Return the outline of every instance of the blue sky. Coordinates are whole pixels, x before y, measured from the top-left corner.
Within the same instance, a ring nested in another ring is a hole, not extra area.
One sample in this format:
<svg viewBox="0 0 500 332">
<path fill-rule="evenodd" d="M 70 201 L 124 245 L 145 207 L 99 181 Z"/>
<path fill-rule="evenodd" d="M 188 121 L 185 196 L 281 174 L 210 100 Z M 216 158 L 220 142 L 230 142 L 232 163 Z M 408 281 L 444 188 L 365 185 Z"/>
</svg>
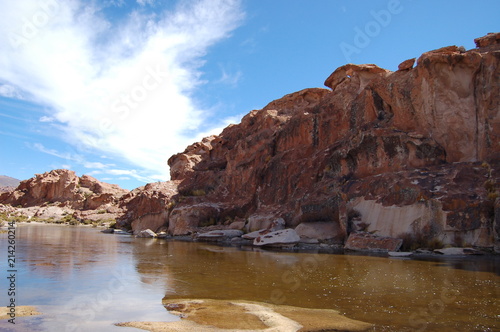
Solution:
<svg viewBox="0 0 500 332">
<path fill-rule="evenodd" d="M 500 1 L 436 1 L 396 0 L 371 1 L 299 0 L 135 0 L 84 1 L 80 0 L 0 1 L 0 174 L 22 179 L 57 168 L 68 168 L 129 189 L 151 182 L 169 179 L 168 158 L 204 136 L 219 133 L 227 124 L 239 122 L 243 115 L 287 94 L 306 88 L 323 86 L 324 80 L 338 67 L 347 63 L 372 63 L 394 71 L 400 62 L 436 48 L 453 45 L 475 48 L 473 39 L 500 30 Z"/>
</svg>

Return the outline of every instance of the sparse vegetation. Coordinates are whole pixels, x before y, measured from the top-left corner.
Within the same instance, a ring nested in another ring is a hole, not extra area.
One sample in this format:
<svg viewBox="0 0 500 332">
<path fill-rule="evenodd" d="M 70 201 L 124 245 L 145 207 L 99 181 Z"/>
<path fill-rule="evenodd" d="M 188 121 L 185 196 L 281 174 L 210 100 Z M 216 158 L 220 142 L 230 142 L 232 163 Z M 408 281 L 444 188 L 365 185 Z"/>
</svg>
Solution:
<svg viewBox="0 0 500 332">
<path fill-rule="evenodd" d="M 206 195 L 206 191 L 203 189 L 197 189 L 192 191 L 192 196 L 204 196 Z"/>
<path fill-rule="evenodd" d="M 217 222 L 215 218 L 214 217 L 210 217 L 210 218 L 204 221 L 199 224 L 200 227 L 204 227 L 216 225 Z"/>
<path fill-rule="evenodd" d="M 169 210 L 173 209 L 173 208 L 176 204 L 175 200 L 172 200 L 168 202 L 166 206 L 167 210 Z"/>
<path fill-rule="evenodd" d="M 492 169 L 490 164 L 486 162 L 483 162 L 481 166 L 486 169 L 487 169 L 488 173 L 488 180 L 485 181 L 484 186 L 487 192 L 487 199 L 491 201 L 495 201 L 500 195 L 498 191 L 498 186 L 495 179 L 494 179 L 492 175 L 493 169 Z"/>
<path fill-rule="evenodd" d="M 70 224 L 71 225 L 78 225 L 79 223 L 79 221 L 71 215 L 65 215 L 61 220 L 61 222 Z"/>
<path fill-rule="evenodd" d="M 440 249 L 444 247 L 443 243 L 439 239 L 435 237 L 431 237 L 421 232 L 413 234 L 414 233 L 405 233 L 397 236 L 403 240 L 403 245 L 402 243 L 401 251 L 413 251 L 420 248 L 430 249 L 428 250 Z"/>
</svg>

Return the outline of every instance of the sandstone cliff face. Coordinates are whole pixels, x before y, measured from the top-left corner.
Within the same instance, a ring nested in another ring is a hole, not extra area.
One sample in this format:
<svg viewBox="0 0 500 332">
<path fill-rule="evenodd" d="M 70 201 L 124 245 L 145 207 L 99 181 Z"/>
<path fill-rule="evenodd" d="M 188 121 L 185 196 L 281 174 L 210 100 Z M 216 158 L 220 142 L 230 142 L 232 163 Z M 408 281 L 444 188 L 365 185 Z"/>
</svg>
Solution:
<svg viewBox="0 0 500 332">
<path fill-rule="evenodd" d="M 69 209 L 80 210 L 88 210 L 105 209 L 117 205 L 120 198 L 129 191 L 114 185 L 101 182 L 90 176 L 84 175 L 80 178 L 73 171 L 62 169 L 49 171 L 43 174 L 38 174 L 32 178 L 21 182 L 15 190 L 0 195 L 0 203 L 15 206 L 27 207 L 42 206 L 52 204 Z"/>
<path fill-rule="evenodd" d="M 329 89 L 308 89 L 293 93 L 271 103 L 261 110 L 252 111 L 237 125 L 228 126 L 219 136 L 211 136 L 170 158 L 171 178 L 179 183 L 178 194 L 170 198 L 175 204 L 165 221 L 171 234 L 187 234 L 206 224 L 228 224 L 237 219 L 256 220 L 283 218 L 291 228 L 328 223 L 336 229 L 334 241 L 343 242 L 350 231 L 365 230 L 383 236 L 406 236 L 434 238 L 446 244 L 467 244 L 490 247 L 498 242 L 495 202 L 498 192 L 500 149 L 500 54 L 499 33 L 476 39 L 477 48 L 469 51 L 453 46 L 425 53 L 418 58 L 417 65 L 413 67 L 414 58 L 403 62 L 395 73 L 372 65 L 346 65 L 337 69 L 324 83 Z"/>
</svg>

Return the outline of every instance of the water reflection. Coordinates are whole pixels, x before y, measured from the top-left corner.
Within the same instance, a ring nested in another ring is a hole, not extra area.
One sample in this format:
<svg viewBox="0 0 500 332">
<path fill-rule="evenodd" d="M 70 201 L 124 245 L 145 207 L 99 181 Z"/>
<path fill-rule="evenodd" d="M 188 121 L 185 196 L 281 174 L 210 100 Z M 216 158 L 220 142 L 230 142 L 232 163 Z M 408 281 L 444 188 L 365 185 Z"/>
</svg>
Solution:
<svg viewBox="0 0 500 332">
<path fill-rule="evenodd" d="M 155 255 L 155 247 L 151 246 L 141 251 L 135 251 L 136 260 L 141 262 L 137 268 L 142 273 L 158 275 L 160 266 L 169 266 L 168 278 L 175 281 L 175 285 L 166 289 L 165 298 L 198 298 L 251 300 L 304 307 L 337 309 L 353 318 L 377 324 L 378 328 L 401 331 L 426 330 L 440 330 L 467 331 L 484 327 L 498 328 L 498 300 L 500 293 L 498 276 L 492 273 L 472 271 L 468 268 L 456 269 L 455 260 L 452 265 L 442 261 L 438 264 L 434 262 L 347 255 L 278 253 L 262 251 L 239 251 L 234 248 L 222 248 L 198 243 L 166 242 L 156 241 L 163 252 L 158 267 L 147 261 Z M 473 265 L 479 270 L 485 269 L 478 260 Z"/>
<path fill-rule="evenodd" d="M 165 321 L 178 319 L 166 312 L 161 303 L 163 287 L 150 287 L 139 280 L 140 276 L 135 269 L 136 263 L 133 259 L 133 238 L 126 236 L 112 236 L 100 233 L 97 229 L 85 227 L 51 226 L 45 225 L 23 225 L 18 227 L 16 234 L 16 267 L 18 271 L 16 301 L 16 305 L 32 305 L 45 314 L 30 318 L 16 317 L 15 331 L 118 331 L 137 330 L 115 327 L 114 323 L 136 319 L 144 319 Z M 0 330 L 8 330 L 13 327 L 5 321 L 0 321 Z M 1 240 L 0 245 L 1 252 L 6 252 L 6 241 Z M 0 267 L 6 271 L 6 260 L 1 260 Z M 5 281 L 0 278 L 0 289 L 5 289 Z"/>
<path fill-rule="evenodd" d="M 102 234 L 91 228 L 55 226 L 21 226 L 18 254 L 20 258 L 20 305 L 37 305 L 46 315 L 25 320 L 25 331 L 61 331 L 61 326 L 76 329 L 80 325 L 82 331 L 127 331 L 111 324 L 122 321 L 172 320 L 161 304 L 161 298 L 199 298 L 245 300 L 291 305 L 300 307 L 336 309 L 351 318 L 376 324 L 375 331 L 462 331 L 500 329 L 499 318 L 500 278 L 498 274 L 498 260 L 480 258 L 476 260 L 441 259 L 437 261 L 398 259 L 353 255 L 278 253 L 258 249 L 242 250 L 231 247 L 220 247 L 207 244 L 149 239 L 137 239 L 126 236 Z"/>
</svg>

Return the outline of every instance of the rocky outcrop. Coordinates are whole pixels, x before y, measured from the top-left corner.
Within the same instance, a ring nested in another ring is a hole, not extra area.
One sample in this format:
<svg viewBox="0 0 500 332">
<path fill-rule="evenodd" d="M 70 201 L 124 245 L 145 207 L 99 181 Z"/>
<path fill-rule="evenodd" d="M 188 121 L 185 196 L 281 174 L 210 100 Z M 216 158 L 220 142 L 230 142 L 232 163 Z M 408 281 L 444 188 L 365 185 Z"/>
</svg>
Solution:
<svg viewBox="0 0 500 332">
<path fill-rule="evenodd" d="M 128 190 L 123 189 L 116 185 L 101 182 L 94 178 L 86 175 L 79 177 L 73 171 L 64 169 L 59 169 L 41 174 L 37 174 L 32 178 L 21 182 L 17 188 L 13 191 L 0 195 L 0 203 L 25 207 L 40 206 L 48 204 L 54 204 L 75 209 L 87 210 L 100 208 L 109 205 L 117 203 L 121 196 L 128 192 Z"/>
<path fill-rule="evenodd" d="M 90 176 L 85 175 L 78 177 L 72 170 L 58 169 L 42 174 L 38 174 L 32 178 L 21 182 L 15 190 L 1 194 L 0 203 L 7 204 L 17 208 L 16 212 L 30 218 L 34 217 L 43 220 L 60 220 L 68 215 L 67 220 L 84 221 L 112 220 L 124 212 L 118 208 L 119 199 L 129 191 L 114 185 L 101 182 Z"/>
<path fill-rule="evenodd" d="M 178 182 L 173 181 L 163 182 L 151 183 L 133 190 L 122 197 L 120 201 L 119 207 L 126 211 L 123 215 L 119 217 L 117 221 L 120 226 L 132 229 L 135 235 L 139 234 L 141 231 L 149 229 L 155 232 L 159 232 L 163 226 L 166 226 L 170 213 L 176 202 L 173 198 L 178 192 L 177 190 Z"/>
<path fill-rule="evenodd" d="M 218 225 L 222 228 L 229 221 L 241 218 L 248 220 L 245 228 L 249 232 L 267 228 L 272 221 L 282 218 L 287 228 L 295 228 L 305 238 L 333 239 L 343 243 L 351 232 L 368 231 L 383 237 L 398 237 L 417 242 L 427 239 L 442 243 L 491 247 L 499 241 L 492 225 L 497 225 L 494 205 L 498 190 L 500 151 L 500 96 L 499 71 L 500 54 L 499 33 L 476 39 L 477 48 L 467 51 L 462 47 L 451 46 L 421 54 L 415 67 L 413 59 L 402 62 L 398 71 L 392 72 L 373 65 L 346 65 L 336 69 L 324 84 L 331 89 L 307 89 L 290 94 L 246 115 L 239 124 L 227 127 L 220 135 L 208 137 L 169 159 L 172 180 L 178 182 L 178 193 L 170 198 L 175 204 L 167 218 L 169 233 L 178 235 L 195 232 L 198 226 Z M 316 226 L 325 228 L 321 235 L 314 232 Z"/>
</svg>

